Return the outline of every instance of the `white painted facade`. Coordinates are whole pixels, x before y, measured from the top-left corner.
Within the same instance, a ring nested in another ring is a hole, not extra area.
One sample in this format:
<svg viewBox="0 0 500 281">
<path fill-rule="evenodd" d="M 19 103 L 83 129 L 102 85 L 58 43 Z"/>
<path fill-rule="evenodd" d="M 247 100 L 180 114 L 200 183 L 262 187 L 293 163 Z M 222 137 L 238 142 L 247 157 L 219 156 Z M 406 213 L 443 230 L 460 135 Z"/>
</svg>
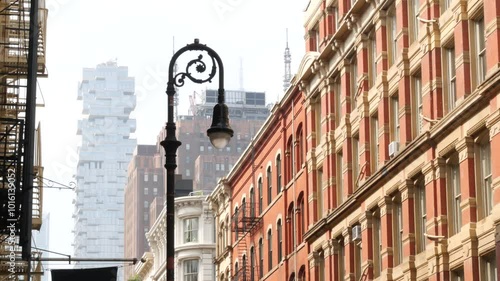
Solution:
<svg viewBox="0 0 500 281">
<path fill-rule="evenodd" d="M 215 239 L 214 218 L 212 210 L 209 208 L 209 204 L 206 200 L 206 195 L 199 192 L 194 192 L 189 196 L 175 198 L 175 281 L 215 281 L 215 268 L 213 262 L 215 255 Z M 166 281 L 166 208 L 164 208 L 150 230 L 146 235 L 152 252 L 145 253 L 143 257 L 145 261 L 137 264 L 134 271 L 141 277 L 143 281 Z"/>
</svg>

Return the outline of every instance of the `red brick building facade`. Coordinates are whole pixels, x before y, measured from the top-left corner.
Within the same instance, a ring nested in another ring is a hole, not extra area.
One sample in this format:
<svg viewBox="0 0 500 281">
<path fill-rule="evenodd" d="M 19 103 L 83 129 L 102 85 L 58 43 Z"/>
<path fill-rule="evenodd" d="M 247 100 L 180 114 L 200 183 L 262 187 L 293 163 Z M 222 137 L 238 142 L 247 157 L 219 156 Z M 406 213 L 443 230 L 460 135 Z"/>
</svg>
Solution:
<svg viewBox="0 0 500 281">
<path fill-rule="evenodd" d="M 276 106 L 250 146 L 209 198 L 217 214 L 218 242 L 216 263 L 219 280 L 497 280 L 500 257 L 500 223 L 500 47 L 500 1 L 333 1 L 316 1 L 309 2 L 305 20 L 307 53 L 283 100 Z"/>
</svg>

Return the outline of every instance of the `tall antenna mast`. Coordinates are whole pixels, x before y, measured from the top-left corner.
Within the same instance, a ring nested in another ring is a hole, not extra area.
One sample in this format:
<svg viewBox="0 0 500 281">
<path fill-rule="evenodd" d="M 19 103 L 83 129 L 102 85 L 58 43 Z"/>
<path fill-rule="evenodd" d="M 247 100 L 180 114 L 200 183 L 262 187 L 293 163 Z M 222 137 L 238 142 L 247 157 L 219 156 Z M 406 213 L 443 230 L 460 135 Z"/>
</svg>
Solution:
<svg viewBox="0 0 500 281">
<path fill-rule="evenodd" d="M 240 82 L 239 80 L 240 85 L 238 86 L 240 86 L 240 90 L 243 91 L 244 91 L 243 76 L 243 64 L 241 56 L 240 58 Z"/>
<path fill-rule="evenodd" d="M 290 85 L 291 77 L 291 55 L 290 50 L 288 44 L 288 29 L 286 29 L 286 46 L 284 54 L 284 58 L 285 70 L 283 80 L 283 91 L 286 92 Z"/>
</svg>

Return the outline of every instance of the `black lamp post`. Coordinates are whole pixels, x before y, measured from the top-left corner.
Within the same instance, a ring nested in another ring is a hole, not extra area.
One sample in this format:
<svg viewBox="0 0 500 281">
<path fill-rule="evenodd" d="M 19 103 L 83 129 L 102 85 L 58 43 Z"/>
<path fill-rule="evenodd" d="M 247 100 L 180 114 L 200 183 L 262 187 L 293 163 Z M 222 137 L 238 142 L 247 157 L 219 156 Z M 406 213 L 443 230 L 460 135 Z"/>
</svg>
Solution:
<svg viewBox="0 0 500 281">
<path fill-rule="evenodd" d="M 199 39 L 195 39 L 193 43 L 186 46 L 177 51 L 173 56 L 169 64 L 167 88 L 166 92 L 168 97 L 168 118 L 166 126 L 166 137 L 160 144 L 164 147 L 166 159 L 164 167 L 167 171 L 166 214 L 167 261 L 166 264 L 167 281 L 174 281 L 174 204 L 175 186 L 176 152 L 181 143 L 176 137 L 176 125 L 174 121 L 174 105 L 175 87 L 182 87 L 186 78 L 196 83 L 201 84 L 206 82 L 210 82 L 215 77 L 218 65 L 219 78 L 218 103 L 214 106 L 212 123 L 211 127 L 207 130 L 207 134 L 213 146 L 220 149 L 225 147 L 228 143 L 233 135 L 233 131 L 229 126 L 228 109 L 224 102 L 224 75 L 222 62 L 218 54 L 213 50 L 205 45 L 199 43 Z M 204 74 L 207 70 L 207 66 L 203 60 L 203 55 L 199 54 L 197 58 L 188 62 L 184 72 L 174 73 L 174 68 L 177 58 L 186 51 L 201 51 L 207 53 L 211 60 L 211 70 L 207 78 L 198 78 L 192 75 L 193 70 L 200 74 Z"/>
</svg>

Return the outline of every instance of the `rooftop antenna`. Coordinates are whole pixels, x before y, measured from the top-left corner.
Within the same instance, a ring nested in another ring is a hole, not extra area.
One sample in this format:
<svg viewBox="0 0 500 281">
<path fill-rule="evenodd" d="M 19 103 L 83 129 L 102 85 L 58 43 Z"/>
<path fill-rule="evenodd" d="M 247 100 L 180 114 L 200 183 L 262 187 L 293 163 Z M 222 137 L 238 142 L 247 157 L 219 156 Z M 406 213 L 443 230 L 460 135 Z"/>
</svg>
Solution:
<svg viewBox="0 0 500 281">
<path fill-rule="evenodd" d="M 240 80 L 239 82 L 240 84 L 240 90 L 243 91 L 244 91 L 243 78 L 243 66 L 242 57 L 240 57 L 240 78 L 239 76 Z"/>
<path fill-rule="evenodd" d="M 285 70 L 283 80 L 283 91 L 286 92 L 290 85 L 291 77 L 291 55 L 290 50 L 288 44 L 288 27 L 286 30 L 286 45 L 284 54 L 284 58 Z"/>
</svg>

